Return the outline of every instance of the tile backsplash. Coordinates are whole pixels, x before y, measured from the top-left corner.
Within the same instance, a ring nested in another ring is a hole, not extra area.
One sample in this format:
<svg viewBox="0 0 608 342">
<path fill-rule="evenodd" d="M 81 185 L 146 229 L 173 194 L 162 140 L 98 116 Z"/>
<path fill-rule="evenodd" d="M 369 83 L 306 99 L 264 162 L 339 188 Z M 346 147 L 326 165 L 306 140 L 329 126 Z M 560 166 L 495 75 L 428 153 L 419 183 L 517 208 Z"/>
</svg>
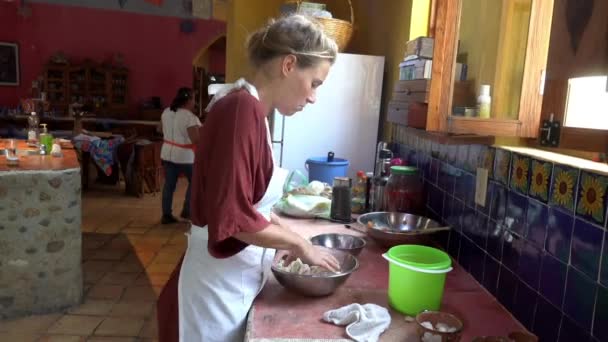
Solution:
<svg viewBox="0 0 608 342">
<path fill-rule="evenodd" d="M 476 145 L 440 145 L 416 136 L 402 135 L 395 139 L 393 148 L 408 164 L 419 168 L 426 187 L 428 216 L 452 226 L 452 230 L 439 235 L 440 242 L 447 252 L 469 272 L 512 313 L 518 320 L 543 341 L 608 341 L 608 250 L 606 229 L 608 177 L 588 171 L 499 148 Z M 475 200 L 476 170 L 479 166 L 488 169 L 490 176 L 487 189 L 485 206 L 476 205 Z"/>
</svg>

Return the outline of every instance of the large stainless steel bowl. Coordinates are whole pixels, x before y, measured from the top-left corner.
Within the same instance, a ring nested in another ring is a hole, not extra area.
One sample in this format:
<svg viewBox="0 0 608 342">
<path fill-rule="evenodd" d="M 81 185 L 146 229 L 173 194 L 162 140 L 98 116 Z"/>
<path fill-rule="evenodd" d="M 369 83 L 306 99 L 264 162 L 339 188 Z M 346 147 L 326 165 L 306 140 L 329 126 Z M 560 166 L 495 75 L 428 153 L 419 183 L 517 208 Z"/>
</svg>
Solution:
<svg viewBox="0 0 608 342">
<path fill-rule="evenodd" d="M 362 238 L 353 235 L 345 234 L 321 234 L 310 238 L 311 244 L 316 245 L 323 246 L 331 249 L 335 249 L 350 253 L 355 256 L 359 254 L 366 245 L 366 241 Z"/>
<path fill-rule="evenodd" d="M 276 264 L 280 259 L 275 260 L 271 268 L 272 272 L 279 283 L 288 290 L 294 292 L 307 296 L 325 296 L 332 293 L 347 280 L 350 275 L 358 269 L 359 264 L 355 256 L 349 253 L 338 250 L 327 248 L 327 251 L 336 257 L 340 264 L 340 272 L 336 273 L 329 273 L 318 275 L 301 275 L 280 270 L 276 268 Z"/>
<path fill-rule="evenodd" d="M 385 246 L 391 246 L 415 242 L 420 236 L 450 229 L 450 227 L 441 225 L 437 222 L 431 219 L 421 216 L 411 214 L 396 212 L 374 212 L 360 215 L 357 220 L 359 224 L 365 227 L 368 235 L 381 244 Z"/>
</svg>

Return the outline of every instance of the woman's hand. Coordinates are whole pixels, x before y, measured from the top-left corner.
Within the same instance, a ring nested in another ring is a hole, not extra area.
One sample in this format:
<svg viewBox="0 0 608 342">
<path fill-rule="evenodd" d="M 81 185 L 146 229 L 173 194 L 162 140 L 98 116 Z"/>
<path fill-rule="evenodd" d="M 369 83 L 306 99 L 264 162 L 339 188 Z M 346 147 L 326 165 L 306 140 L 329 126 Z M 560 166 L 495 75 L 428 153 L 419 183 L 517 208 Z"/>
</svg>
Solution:
<svg viewBox="0 0 608 342">
<path fill-rule="evenodd" d="M 326 251 L 323 247 L 315 246 L 309 243 L 302 250 L 298 255 L 303 262 L 311 266 L 319 266 L 333 272 L 340 272 L 340 265 L 337 259 L 333 255 Z"/>
</svg>

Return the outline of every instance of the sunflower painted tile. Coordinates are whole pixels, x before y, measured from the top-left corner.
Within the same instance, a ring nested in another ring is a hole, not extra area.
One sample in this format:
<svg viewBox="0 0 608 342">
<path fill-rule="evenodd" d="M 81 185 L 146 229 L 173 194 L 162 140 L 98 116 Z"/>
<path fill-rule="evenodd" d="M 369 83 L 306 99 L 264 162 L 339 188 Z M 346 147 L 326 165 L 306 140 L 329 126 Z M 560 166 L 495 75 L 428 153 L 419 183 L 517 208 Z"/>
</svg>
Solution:
<svg viewBox="0 0 608 342">
<path fill-rule="evenodd" d="M 606 210 L 606 192 L 608 185 L 608 177 L 598 175 L 589 172 L 583 171 L 580 178 L 578 191 L 577 214 L 586 218 L 591 221 L 604 226 Z"/>
<path fill-rule="evenodd" d="M 511 152 L 507 150 L 501 149 L 496 149 L 494 167 L 494 179 L 504 185 L 509 185 L 509 176 L 511 157 Z"/>
<path fill-rule="evenodd" d="M 549 203 L 553 206 L 558 206 L 569 211 L 571 214 L 574 210 L 575 197 L 579 175 L 579 170 L 568 166 L 556 164 L 554 167 L 552 184 L 550 192 L 551 192 Z"/>
<path fill-rule="evenodd" d="M 544 161 L 536 160 L 532 160 L 531 167 L 531 176 L 529 194 L 530 196 L 543 202 L 547 204 L 549 197 L 549 191 L 551 180 L 551 175 L 553 167 L 552 163 Z"/>
<path fill-rule="evenodd" d="M 528 192 L 530 181 L 529 183 L 530 175 L 530 158 L 525 156 L 514 153 L 512 157 L 511 170 L 510 188 L 519 192 L 523 194 L 527 194 Z"/>
</svg>

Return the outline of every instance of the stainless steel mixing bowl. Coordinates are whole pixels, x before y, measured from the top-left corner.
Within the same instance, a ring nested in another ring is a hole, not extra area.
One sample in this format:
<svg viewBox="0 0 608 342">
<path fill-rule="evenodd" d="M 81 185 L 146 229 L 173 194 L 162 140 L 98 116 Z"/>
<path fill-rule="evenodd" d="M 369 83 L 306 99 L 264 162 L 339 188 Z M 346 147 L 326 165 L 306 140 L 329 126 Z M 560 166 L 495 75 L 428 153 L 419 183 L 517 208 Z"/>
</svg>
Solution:
<svg viewBox="0 0 608 342">
<path fill-rule="evenodd" d="M 387 246 L 391 246 L 415 242 L 422 235 L 429 234 L 445 230 L 449 230 L 450 226 L 443 226 L 431 219 L 421 216 L 411 214 L 396 212 L 371 212 L 358 217 L 357 222 L 365 227 L 368 235 L 381 244 Z"/>
<path fill-rule="evenodd" d="M 332 293 L 347 280 L 350 275 L 358 269 L 359 264 L 355 256 L 349 253 L 339 250 L 326 248 L 326 250 L 337 258 L 340 264 L 340 272 L 336 273 L 329 272 L 319 275 L 301 275 L 284 271 L 276 268 L 276 263 L 279 259 L 276 260 L 271 267 L 272 272 L 279 283 L 288 290 L 294 292 L 307 296 L 325 296 Z"/>
<path fill-rule="evenodd" d="M 328 248 L 335 249 L 347 252 L 355 256 L 359 254 L 365 246 L 366 242 L 363 238 L 352 235 L 346 234 L 321 234 L 310 238 L 311 244 L 316 245 L 323 246 Z"/>
</svg>

